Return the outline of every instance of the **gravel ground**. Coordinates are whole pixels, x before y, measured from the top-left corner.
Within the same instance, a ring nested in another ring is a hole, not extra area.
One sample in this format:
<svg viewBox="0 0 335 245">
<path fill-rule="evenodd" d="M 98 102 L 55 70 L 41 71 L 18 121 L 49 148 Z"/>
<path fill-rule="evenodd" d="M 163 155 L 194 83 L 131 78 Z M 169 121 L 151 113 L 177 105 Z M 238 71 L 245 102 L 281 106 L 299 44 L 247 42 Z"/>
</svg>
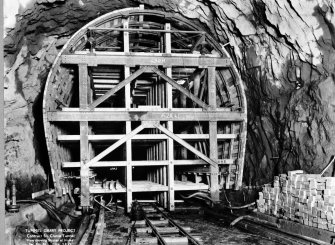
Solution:
<svg viewBox="0 0 335 245">
<path fill-rule="evenodd" d="M 227 245 L 243 245 L 241 244 L 250 245 L 273 245 L 277 243 L 262 237 L 244 232 L 235 228 L 229 228 L 224 224 L 224 220 L 205 217 L 204 215 L 194 214 L 176 214 L 172 216 L 176 222 L 182 226 L 188 226 L 192 228 L 192 232 L 201 234 L 201 237 L 204 245 L 218 245 L 222 244 Z M 109 212 L 105 213 L 106 228 L 105 228 L 102 245 L 125 245 L 128 237 L 128 230 L 131 226 L 130 218 L 123 214 L 123 210 L 119 210 L 116 214 Z"/>
</svg>

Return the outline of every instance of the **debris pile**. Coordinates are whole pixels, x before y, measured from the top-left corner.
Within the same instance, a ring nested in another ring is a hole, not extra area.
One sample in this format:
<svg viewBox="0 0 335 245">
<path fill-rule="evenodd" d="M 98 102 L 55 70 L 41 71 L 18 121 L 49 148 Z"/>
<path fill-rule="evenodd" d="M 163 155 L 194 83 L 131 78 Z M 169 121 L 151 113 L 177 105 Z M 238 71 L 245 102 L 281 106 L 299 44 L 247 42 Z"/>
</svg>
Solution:
<svg viewBox="0 0 335 245">
<path fill-rule="evenodd" d="M 319 174 L 304 174 L 302 170 L 298 170 L 294 171 L 289 171 L 288 174 L 280 174 L 279 176 L 275 176 L 273 183 L 273 187 L 269 184 L 265 185 L 262 192 L 259 193 L 259 198 L 257 201 L 257 205 L 258 211 L 264 213 L 278 217 L 299 222 L 306 225 L 335 232 L 335 177 L 323 177 Z"/>
</svg>

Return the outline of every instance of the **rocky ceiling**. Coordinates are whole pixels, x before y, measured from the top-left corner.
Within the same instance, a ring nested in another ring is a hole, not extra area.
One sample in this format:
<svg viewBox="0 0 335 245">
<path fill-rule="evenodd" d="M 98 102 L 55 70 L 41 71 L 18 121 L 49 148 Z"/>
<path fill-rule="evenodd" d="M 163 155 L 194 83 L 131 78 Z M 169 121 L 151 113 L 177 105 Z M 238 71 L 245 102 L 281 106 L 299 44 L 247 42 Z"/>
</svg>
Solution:
<svg viewBox="0 0 335 245">
<path fill-rule="evenodd" d="M 319 173 L 335 152 L 335 4 L 333 0 L 220 0 L 162 0 L 158 1 L 142 0 L 43 0 L 22 1 L 18 0 L 5 0 L 5 25 L 6 29 L 4 42 L 5 56 L 5 156 L 6 172 L 20 178 L 18 189 L 23 196 L 45 187 L 49 174 L 41 112 L 42 90 L 51 65 L 61 48 L 74 32 L 96 17 L 117 9 L 145 4 L 145 8 L 155 8 L 180 14 L 194 22 L 205 26 L 212 35 L 230 51 L 245 83 L 248 100 L 248 135 L 244 181 L 246 185 L 262 184 L 271 180 L 274 175 L 292 169 L 303 169 L 311 173 Z M 12 10 L 17 11 L 16 19 L 11 18 Z M 16 3 L 16 8 L 8 8 Z"/>
</svg>

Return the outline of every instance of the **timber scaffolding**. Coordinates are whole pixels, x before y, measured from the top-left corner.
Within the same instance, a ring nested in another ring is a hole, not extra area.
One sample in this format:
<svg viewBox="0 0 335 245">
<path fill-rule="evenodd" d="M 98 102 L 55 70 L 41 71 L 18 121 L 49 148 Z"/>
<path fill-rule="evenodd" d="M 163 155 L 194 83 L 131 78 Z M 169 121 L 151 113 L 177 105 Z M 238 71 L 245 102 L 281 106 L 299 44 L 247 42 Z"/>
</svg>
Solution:
<svg viewBox="0 0 335 245">
<path fill-rule="evenodd" d="M 63 195 L 77 187 L 81 190 L 80 205 L 86 209 L 92 205 L 92 194 L 117 193 L 123 196 L 128 213 L 133 199 L 154 198 L 164 207 L 171 211 L 175 209 L 175 196 L 180 192 L 208 191 L 213 201 L 219 201 L 219 192 L 220 188 L 239 189 L 242 183 L 244 156 L 246 137 L 246 100 L 241 79 L 228 53 L 203 29 L 178 15 L 154 10 L 145 10 L 141 7 L 120 10 L 109 13 L 94 20 L 77 31 L 59 53 L 49 74 L 45 88 L 43 103 L 44 129 L 55 188 L 58 195 Z"/>
</svg>

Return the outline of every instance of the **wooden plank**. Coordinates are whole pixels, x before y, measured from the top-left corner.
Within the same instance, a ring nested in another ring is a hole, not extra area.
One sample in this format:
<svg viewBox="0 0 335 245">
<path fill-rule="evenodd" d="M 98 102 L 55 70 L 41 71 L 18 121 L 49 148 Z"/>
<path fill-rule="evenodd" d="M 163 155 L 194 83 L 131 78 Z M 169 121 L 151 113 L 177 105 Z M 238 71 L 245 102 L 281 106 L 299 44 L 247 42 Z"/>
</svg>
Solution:
<svg viewBox="0 0 335 245">
<path fill-rule="evenodd" d="M 175 209 L 175 201 L 174 180 L 174 144 L 173 139 L 169 137 L 167 141 L 167 158 L 169 162 L 169 164 L 167 168 L 168 173 L 167 174 L 168 196 L 168 210 L 170 211 L 174 211 Z M 174 109 L 173 108 L 173 101 L 172 86 L 168 83 L 166 83 L 166 100 L 167 108 L 170 110 Z M 166 51 L 170 51 L 171 47 L 171 37 L 167 36 L 165 40 L 166 50 Z M 167 129 L 171 132 L 173 132 L 173 121 L 169 120 L 168 122 L 167 120 Z M 166 75 L 170 77 L 172 77 L 172 68 L 166 68 Z M 170 24 L 166 24 L 166 28 L 170 28 Z"/>
<path fill-rule="evenodd" d="M 169 220 L 167 219 L 164 219 L 160 220 L 154 220 L 150 221 L 156 226 L 165 227 L 163 226 L 168 226 L 169 222 Z M 135 228 L 140 227 L 145 228 L 143 227 L 147 227 L 147 224 L 145 220 L 137 220 L 135 224 Z M 138 200 L 139 204 L 140 203 L 144 201 Z M 154 203 L 156 202 L 154 201 L 153 201 Z M 146 199 L 145 201 L 147 201 Z"/>
<path fill-rule="evenodd" d="M 93 83 L 96 85 L 99 84 L 112 85 L 116 85 L 121 81 L 117 79 L 99 79 L 95 78 L 97 79 L 93 79 Z"/>
<path fill-rule="evenodd" d="M 118 141 L 113 144 L 92 159 L 87 163 L 87 166 L 89 166 L 97 162 L 114 150 L 121 145 L 129 140 L 135 135 L 145 128 L 141 125 L 126 135 Z"/>
<path fill-rule="evenodd" d="M 88 225 L 89 225 L 90 217 L 89 215 L 83 215 L 82 219 L 80 221 L 79 227 L 77 228 L 76 233 L 75 239 L 73 240 L 73 244 L 78 244 L 80 241 L 86 230 Z M 34 242 L 33 244 L 35 244 Z"/>
<path fill-rule="evenodd" d="M 199 159 L 195 159 L 197 160 L 174 160 L 174 165 L 204 165 L 208 164 L 205 160 Z M 229 165 L 233 164 L 235 159 L 220 159 L 219 161 L 218 159 L 218 164 L 221 165 Z"/>
<path fill-rule="evenodd" d="M 131 139 L 130 139 L 126 141 L 126 159 L 127 163 L 126 170 L 126 186 L 127 190 L 126 199 L 127 212 L 129 213 L 131 211 L 132 199 L 132 168 L 131 164 L 132 160 L 132 143 Z M 125 86 L 125 106 L 128 111 L 131 107 L 131 98 L 130 83 L 133 79 L 123 85 Z M 128 66 L 124 66 L 124 77 L 128 77 L 127 78 L 136 76 L 137 77 L 148 68 L 144 67 L 141 68 L 137 71 L 140 71 L 138 74 L 136 70 L 136 72 L 131 75 L 130 74 L 130 67 Z M 129 38 L 129 32 L 124 30 L 123 35 L 123 44 L 124 52 L 129 52 L 130 41 Z M 126 134 L 130 134 L 131 132 L 131 121 L 126 121 Z M 124 29 L 128 29 L 129 28 L 129 24 L 128 20 L 123 23 L 123 27 Z M 121 86 L 122 81 L 119 85 Z"/>
<path fill-rule="evenodd" d="M 81 162 L 80 169 L 81 190 L 80 201 L 80 205 L 86 207 L 90 206 L 89 180 L 89 170 L 86 164 L 90 159 L 89 145 L 88 138 L 88 121 L 81 121 L 80 124 L 80 164 Z M 79 105 L 81 109 L 87 108 L 88 102 L 88 92 L 89 88 L 88 79 L 88 68 L 86 64 L 79 64 L 78 69 L 79 67 Z"/>
<path fill-rule="evenodd" d="M 127 166 L 127 161 L 99 161 L 89 166 L 92 167 L 123 167 Z M 63 162 L 62 164 L 62 168 L 75 168 L 80 167 L 80 162 Z"/>
<path fill-rule="evenodd" d="M 241 135 L 241 139 L 238 146 L 238 152 L 237 173 L 235 185 L 235 189 L 237 190 L 241 188 L 242 186 L 243 177 L 244 163 L 245 152 L 246 142 L 246 136 L 247 132 L 246 127 L 247 127 L 246 120 L 242 122 L 239 129 L 239 134 Z"/>
<path fill-rule="evenodd" d="M 118 91 L 129 84 L 132 81 L 138 77 L 138 76 L 147 71 L 150 70 L 150 67 L 146 66 L 144 66 L 129 76 L 128 76 L 121 82 L 107 92 L 102 96 L 100 97 L 91 104 L 90 103 L 89 107 L 91 110 L 98 106 L 100 104 L 105 101 L 113 95 Z"/>
<path fill-rule="evenodd" d="M 174 181 L 175 191 L 179 191 L 196 190 L 208 190 L 210 186 L 203 183 L 195 183 L 188 181 L 180 181 L 176 180 Z"/>
<path fill-rule="evenodd" d="M 126 199 L 127 210 L 128 214 L 131 210 L 132 200 L 132 164 L 131 166 L 132 160 L 132 145 L 131 140 L 128 140 L 126 143 L 126 159 L 127 163 L 126 170 L 126 181 L 127 195 Z M 126 131 L 129 135 L 131 132 L 131 122 L 127 121 L 126 124 Z"/>
<path fill-rule="evenodd" d="M 130 47 L 129 38 L 129 33 L 131 30 L 129 27 L 129 22 L 127 19 L 123 24 L 123 44 L 124 52 L 129 52 L 129 45 Z"/>
<path fill-rule="evenodd" d="M 149 112 L 155 110 L 153 111 L 162 112 L 170 112 L 171 110 L 172 109 L 164 108 L 159 107 L 161 106 L 143 105 L 139 105 L 139 107 L 137 108 L 131 108 L 126 111 L 135 112 Z M 113 107 L 115 108 L 96 108 L 95 107 L 94 112 L 126 112 L 125 108 L 117 108 Z M 173 108 L 172 112 L 203 112 L 203 108 Z M 61 111 L 66 112 L 75 112 L 84 111 L 79 108 L 71 107 L 72 108 L 65 107 L 61 108 Z M 215 111 L 219 113 L 224 112 L 231 112 L 231 110 L 226 108 L 217 108 Z"/>
<path fill-rule="evenodd" d="M 166 186 L 167 186 L 168 181 L 167 178 L 167 167 L 165 166 L 163 166 L 163 185 Z M 163 141 L 163 160 L 167 161 L 167 141 Z M 164 192 L 164 208 L 168 208 L 168 193 L 166 192 Z"/>
<path fill-rule="evenodd" d="M 217 131 L 217 122 L 215 121 L 210 121 L 209 124 L 209 135 L 210 135 L 209 139 L 210 157 L 215 163 L 210 166 L 210 192 L 212 200 L 217 201 L 217 203 L 220 199 L 219 194 L 219 184 L 218 180 L 219 168 L 217 162 L 218 158 L 218 154 Z M 211 109 L 215 110 L 217 105 L 216 104 L 216 99 L 217 95 L 216 90 L 216 75 L 215 77 L 216 72 L 215 67 L 209 67 L 208 70 L 208 102 Z"/>
<path fill-rule="evenodd" d="M 78 245 L 85 245 L 92 230 L 92 229 L 96 216 L 97 215 L 93 214 L 90 217 L 90 221 L 88 226 L 87 227 L 85 232 L 80 241 Z"/>
<path fill-rule="evenodd" d="M 117 134 L 113 134 L 111 135 L 88 135 L 88 141 L 91 142 L 104 142 L 113 141 L 121 139 L 124 135 Z M 150 141 L 155 140 L 165 140 L 169 138 L 169 137 L 163 134 L 138 134 L 133 137 L 132 140 L 146 140 Z M 187 140 L 202 140 L 209 139 L 209 134 L 175 134 L 182 139 Z M 70 142 L 79 141 L 80 139 L 80 135 L 58 135 L 56 139 L 60 142 Z M 217 138 L 218 140 L 231 139 L 235 139 L 237 138 L 237 134 L 217 134 Z"/>
<path fill-rule="evenodd" d="M 141 32 L 160 33 L 179 33 L 198 34 L 206 34 L 206 32 L 202 31 L 197 31 L 181 30 L 173 29 L 175 30 L 167 29 L 166 28 L 162 30 L 158 29 L 141 29 L 125 28 L 119 28 L 111 27 L 107 28 L 97 27 L 88 27 L 89 30 L 98 31 L 98 30 L 105 31 L 123 31 L 139 33 Z"/>
<path fill-rule="evenodd" d="M 86 50 L 79 50 L 74 52 L 75 55 L 86 55 L 91 54 L 91 56 L 98 55 L 116 55 L 120 56 L 129 55 L 128 53 L 116 51 L 115 52 L 109 51 L 102 51 L 96 52 L 93 54 Z M 220 55 L 218 54 L 211 54 L 187 53 L 179 54 L 181 53 L 172 53 L 168 55 L 167 54 L 163 54 L 164 56 L 179 57 L 189 57 L 193 58 L 198 57 L 209 57 L 220 58 Z M 162 53 L 157 53 L 145 52 L 147 53 L 141 52 L 132 52 L 131 56 L 135 56 L 135 57 L 139 56 L 154 57 L 161 57 L 162 55 Z"/>
<path fill-rule="evenodd" d="M 208 80 L 207 78 L 208 85 L 207 83 L 208 91 L 208 102 L 211 109 L 216 109 L 217 105 L 216 104 L 217 91 L 216 90 L 216 78 L 215 76 L 216 72 L 215 67 L 210 67 L 206 70 L 208 70 Z"/>
<path fill-rule="evenodd" d="M 165 35 L 164 34 L 165 41 L 164 39 L 165 43 L 164 43 L 165 45 L 165 53 L 169 53 L 170 55 L 171 51 L 171 24 L 169 23 L 165 23 L 165 29 L 164 27 Z"/>
<path fill-rule="evenodd" d="M 170 161 L 166 160 L 156 161 L 152 160 L 148 159 L 150 160 L 132 161 L 131 164 L 133 166 L 166 166 L 170 164 Z M 123 167 L 127 166 L 127 161 L 99 161 L 89 166 L 92 167 Z M 207 162 L 201 159 L 197 159 L 195 160 L 173 160 L 173 164 L 182 166 L 183 165 L 205 165 L 208 163 Z M 62 168 L 79 168 L 80 166 L 80 162 L 63 162 L 62 164 Z M 219 165 L 230 165 L 234 163 L 235 159 L 219 159 L 218 162 Z"/>
<path fill-rule="evenodd" d="M 86 121 L 81 121 L 80 124 L 80 157 L 82 165 L 82 166 L 86 164 L 90 159 L 89 150 L 88 131 L 88 122 Z"/>
<path fill-rule="evenodd" d="M 78 65 L 79 73 L 79 102 L 80 108 L 86 108 L 88 103 L 89 88 L 88 77 L 88 68 L 86 64 L 80 64 Z"/>
<path fill-rule="evenodd" d="M 210 138 L 209 143 L 210 157 L 216 164 L 210 166 L 210 174 L 211 172 L 210 179 L 210 186 L 211 198 L 215 201 L 219 201 L 219 187 L 218 176 L 219 172 L 218 161 L 218 147 L 216 134 L 217 132 L 217 122 L 209 122 L 209 128 Z"/>
<path fill-rule="evenodd" d="M 166 160 L 157 160 L 147 161 L 141 160 L 143 161 L 132 161 L 131 165 L 134 166 L 161 166 L 168 165 L 168 161 Z"/>
<path fill-rule="evenodd" d="M 105 226 L 105 221 L 104 217 L 105 213 L 104 212 L 104 208 L 102 207 L 100 207 L 99 216 L 98 221 L 95 227 L 95 233 L 93 239 L 92 244 L 101 245 L 102 243 L 103 234 Z M 105 204 L 104 201 L 103 204 Z"/>
<path fill-rule="evenodd" d="M 232 171 L 231 166 L 228 166 L 228 175 L 226 177 L 226 189 L 230 189 L 230 185 L 231 171 Z M 233 151 L 234 139 L 231 139 L 229 146 L 229 150 L 228 157 L 231 158 L 233 154 Z M 230 126 L 230 132 L 233 133 L 234 131 L 234 123 L 231 123 Z"/>
<path fill-rule="evenodd" d="M 162 234 L 179 234 L 179 229 L 175 227 L 156 227 L 157 231 Z M 152 229 L 150 227 L 146 227 L 142 228 L 138 227 L 137 229 L 136 227 L 136 233 L 138 234 L 145 233 L 143 234 L 150 233 L 148 234 L 152 233 Z M 191 227 L 185 227 L 183 228 L 189 232 L 191 232 Z M 149 216 L 148 214 L 147 216 Z"/>
<path fill-rule="evenodd" d="M 158 111 L 138 112 L 126 111 L 95 111 L 67 112 L 59 111 L 47 112 L 48 121 L 63 121 L 67 122 L 76 121 L 196 121 L 194 120 L 201 121 L 242 121 L 246 118 L 246 114 L 237 112 L 212 111 L 208 111 L 205 113 L 198 111 L 189 111 L 191 112 L 181 111 L 162 112 Z"/>
<path fill-rule="evenodd" d="M 113 89 L 116 85 L 100 84 L 95 84 L 94 87 L 95 91 L 97 91 L 99 93 L 98 91 L 102 91 L 104 90 L 108 91 L 109 89 Z"/>
<path fill-rule="evenodd" d="M 94 55 L 88 53 L 80 54 L 69 54 L 61 56 L 61 60 L 63 64 L 76 64 L 83 63 L 89 66 L 106 65 L 126 65 L 132 67 L 140 65 L 146 66 L 147 65 L 151 65 L 167 67 L 177 66 L 188 67 L 207 67 L 211 66 L 218 67 L 230 67 L 231 63 L 230 59 L 217 57 L 195 55 L 175 54 L 177 55 L 160 53 L 158 54 L 149 53 L 150 56 L 143 53 L 132 52 L 131 55 L 124 53 L 117 52 L 113 53 L 109 53 L 95 52 Z"/>
<path fill-rule="evenodd" d="M 149 192 L 164 191 L 168 191 L 168 187 L 154 182 L 146 181 L 133 181 L 132 184 L 132 192 Z"/>
</svg>

